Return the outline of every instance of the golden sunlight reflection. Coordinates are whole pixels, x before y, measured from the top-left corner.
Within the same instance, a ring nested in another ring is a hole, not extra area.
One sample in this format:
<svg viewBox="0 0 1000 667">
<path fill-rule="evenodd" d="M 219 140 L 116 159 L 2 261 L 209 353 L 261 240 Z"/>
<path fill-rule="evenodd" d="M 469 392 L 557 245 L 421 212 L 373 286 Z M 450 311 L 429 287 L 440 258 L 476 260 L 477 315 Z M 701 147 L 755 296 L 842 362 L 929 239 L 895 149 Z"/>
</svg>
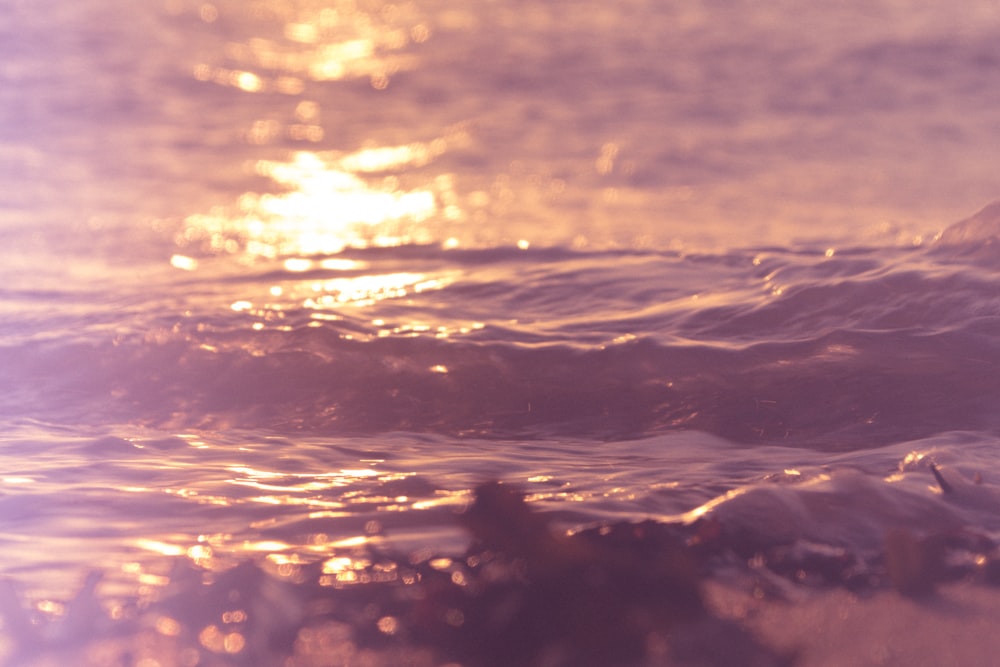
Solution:
<svg viewBox="0 0 1000 667">
<path fill-rule="evenodd" d="M 333 574 L 346 571 L 354 567 L 354 560 L 348 557 L 334 557 L 323 562 L 322 571 L 325 574 Z"/>
<path fill-rule="evenodd" d="M 250 317 L 254 329 L 289 330 L 285 317 L 290 311 L 301 312 L 309 317 L 311 327 L 327 321 L 339 321 L 345 318 L 344 309 L 369 307 L 385 300 L 411 298 L 421 294 L 445 288 L 461 279 L 461 270 L 455 269 L 432 274 L 412 272 L 401 272 L 287 280 L 283 284 L 271 285 L 260 301 L 241 299 L 229 303 L 229 310 Z M 441 339 L 456 335 L 462 335 L 485 328 L 485 324 L 480 322 L 454 322 L 445 324 L 416 321 L 389 323 L 383 318 L 374 318 L 369 321 L 375 329 L 371 333 L 355 332 L 342 334 L 343 338 L 401 337 L 430 336 Z M 364 263 L 347 260 L 328 261 L 293 258 L 285 261 L 284 266 L 291 273 L 301 273 L 318 268 L 345 270 L 355 267 L 364 268 Z M 432 365 L 429 372 L 444 374 L 449 371 L 444 365 Z"/>
<path fill-rule="evenodd" d="M 5 476 L 7 477 L 0 478 L 0 482 L 5 483 L 3 484 L 18 485 L 31 484 L 37 482 L 34 478 L 18 476 Z"/>
<path fill-rule="evenodd" d="M 180 556 L 186 554 L 186 549 L 181 546 L 157 540 L 141 538 L 137 540 L 135 544 L 138 548 L 165 556 Z"/>
<path fill-rule="evenodd" d="M 351 548 L 365 546 L 371 539 L 367 536 L 356 536 L 354 537 L 346 538 L 329 543 L 329 546 L 335 548 Z"/>
<path fill-rule="evenodd" d="M 415 501 L 410 504 L 410 509 L 417 510 L 425 510 L 442 507 L 449 507 L 457 509 L 461 509 L 469 504 L 470 500 L 471 491 L 466 490 L 464 491 L 437 491 L 433 498 L 419 500 Z"/>
<path fill-rule="evenodd" d="M 403 297 L 410 293 L 416 293 L 443 288 L 455 280 L 455 274 L 432 278 L 416 273 L 394 273 L 390 274 L 357 276 L 353 278 L 340 278 L 314 283 L 310 287 L 318 295 L 304 299 L 303 307 L 310 309 L 321 310 L 340 305 L 351 304 L 357 306 L 370 305 L 380 300 Z"/>
<path fill-rule="evenodd" d="M 693 523 L 700 518 L 708 514 L 716 508 L 738 496 L 742 495 L 748 491 L 750 487 L 741 487 L 732 489 L 725 493 L 708 501 L 702 505 L 691 510 L 681 515 L 680 518 L 683 523 L 688 524 Z"/>
<path fill-rule="evenodd" d="M 177 438 L 185 442 L 190 446 L 197 449 L 206 449 L 210 447 L 207 443 L 198 436 L 193 434 L 182 434 L 176 434 Z"/>
<path fill-rule="evenodd" d="M 379 472 L 369 469 L 343 469 L 336 472 L 316 474 L 294 474 L 260 470 L 244 466 L 230 466 L 228 470 L 239 475 L 229 480 L 231 484 L 245 486 L 264 491 L 291 491 L 308 492 L 346 486 L 360 479 L 377 477 Z"/>
<path fill-rule="evenodd" d="M 171 265 L 176 268 L 181 270 L 190 271 L 197 269 L 198 263 L 196 259 L 182 255 L 174 254 L 170 260 Z"/>
<path fill-rule="evenodd" d="M 204 534 L 168 533 L 144 537 L 131 542 L 132 547 L 147 556 L 137 556 L 121 565 L 122 573 L 140 584 L 145 596 L 157 596 L 169 583 L 158 562 L 147 557 L 180 559 L 211 572 L 224 572 L 248 558 L 267 562 L 277 576 L 288 578 L 303 576 L 302 565 L 314 564 L 321 567 L 320 585 L 335 587 L 404 578 L 394 567 L 372 560 L 373 549 L 395 542 L 395 531 L 386 529 L 380 516 L 415 511 L 449 511 L 467 506 L 471 491 L 430 488 L 413 472 L 375 470 L 383 463 L 382 459 L 359 459 L 357 466 L 312 472 L 288 472 L 245 463 L 234 463 L 224 466 L 225 474 L 218 480 L 229 492 L 212 495 L 192 487 L 160 490 L 191 503 L 213 502 L 246 508 L 256 518 L 230 532 Z M 304 534 L 282 532 L 286 526 L 319 520 L 312 532 Z M 211 635 L 209 643 L 217 647 L 218 636 Z"/>
<path fill-rule="evenodd" d="M 293 545 L 284 542 L 273 540 L 264 540 L 262 541 L 244 541 L 242 545 L 243 551 L 271 553 L 270 552 L 286 551 L 292 549 Z"/>
<path fill-rule="evenodd" d="M 195 67 L 192 74 L 197 80 L 238 88 L 250 93 L 269 92 L 299 94 L 307 81 L 324 81 L 367 78 L 374 89 L 384 89 L 397 72 L 413 69 L 417 63 L 416 55 L 405 51 L 431 38 L 431 29 L 421 19 L 412 3 L 382 5 L 377 11 L 366 11 L 355 3 L 342 0 L 327 7 L 283 8 L 270 10 L 284 23 L 280 36 L 258 37 L 227 44 L 226 56 L 231 66 L 217 66 L 201 62 Z M 214 5 L 204 4 L 198 12 L 204 23 L 213 24 L 219 17 L 219 11 Z"/>
<path fill-rule="evenodd" d="M 389 246 L 431 242 L 435 237 L 427 225 L 431 220 L 458 221 L 463 217 L 450 175 L 440 175 L 419 188 L 407 189 L 401 186 L 399 177 L 386 172 L 423 165 L 447 150 L 453 141 L 461 141 L 461 131 L 449 139 L 384 148 L 370 148 L 346 154 L 299 151 L 286 161 L 259 160 L 253 169 L 283 188 L 281 193 L 244 193 L 233 207 L 215 207 L 211 211 L 188 216 L 176 239 L 179 247 L 191 246 L 216 254 L 240 254 L 249 259 L 283 257 L 292 262 L 288 270 L 306 270 L 314 264 L 307 256 L 335 254 L 348 247 Z M 179 252 L 170 260 L 177 269 L 194 270 L 198 262 Z"/>
</svg>

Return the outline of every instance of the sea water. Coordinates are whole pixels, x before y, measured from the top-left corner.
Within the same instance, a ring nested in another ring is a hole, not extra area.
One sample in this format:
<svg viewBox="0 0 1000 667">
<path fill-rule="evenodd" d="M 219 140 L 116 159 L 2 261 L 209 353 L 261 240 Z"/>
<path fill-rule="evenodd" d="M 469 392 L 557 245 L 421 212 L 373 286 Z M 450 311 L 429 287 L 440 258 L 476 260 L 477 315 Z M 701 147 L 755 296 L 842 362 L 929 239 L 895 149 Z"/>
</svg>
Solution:
<svg viewBox="0 0 1000 667">
<path fill-rule="evenodd" d="M 992 2 L 965 2 L 959 12 L 934 2 L 752 3 L 677 2 L 347 1 L 60 3 L 11 1 L 0 10 L 0 541 L 6 659 L 12 664 L 46 664 L 70 653 L 84 664 L 266 664 L 235 620 L 203 620 L 189 588 L 170 615 L 157 606 L 178 585 L 177 562 L 207 577 L 246 563 L 277 580 L 314 564 L 328 574 L 369 565 L 371 548 L 414 560 L 462 554 L 470 539 L 455 521 L 480 482 L 496 479 L 516 487 L 559 531 L 648 519 L 675 524 L 712 511 L 753 531 L 862 554 L 877 554 L 892 527 L 928 532 L 963 529 L 997 540 L 1000 292 L 1000 212 L 991 208 L 956 226 L 998 196 L 1000 13 Z M 108 638 L 137 634 L 135 622 L 174 642 L 109 653 Z M 329 664 L 351 664 L 353 639 L 333 634 Z M 944 494 L 930 464 L 949 482 Z"/>
</svg>

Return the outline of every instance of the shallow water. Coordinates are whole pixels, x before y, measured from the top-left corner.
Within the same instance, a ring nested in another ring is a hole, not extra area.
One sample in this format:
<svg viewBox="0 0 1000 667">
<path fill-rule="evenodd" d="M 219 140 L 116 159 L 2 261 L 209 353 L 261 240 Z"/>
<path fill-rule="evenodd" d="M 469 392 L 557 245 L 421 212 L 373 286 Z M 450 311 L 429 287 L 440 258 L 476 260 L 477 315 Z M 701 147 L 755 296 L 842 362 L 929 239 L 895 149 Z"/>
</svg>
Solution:
<svg viewBox="0 0 1000 667">
<path fill-rule="evenodd" d="M 999 540 L 996 508 L 1000 214 L 991 208 L 955 226 L 994 197 L 1000 17 L 990 3 L 967 3 L 959 14 L 930 3 L 840 3 L 834 8 L 737 4 L 580 3 L 166 2 L 134 7 L 104 0 L 81 4 L 13 3 L 1 11 L 0 138 L 4 183 L 0 193 L 0 568 L 17 590 L 3 605 L 9 660 L 18 665 L 115 633 L 93 626 L 53 640 L 88 572 L 103 574 L 93 598 L 104 616 L 136 618 L 172 590 L 178 560 L 209 573 L 249 560 L 280 578 L 312 563 L 348 569 L 374 550 L 417 559 L 462 553 L 470 539 L 454 520 L 481 481 L 499 478 L 524 490 L 531 506 L 568 531 L 618 521 L 683 522 L 704 511 L 767 540 L 796 539 L 862 554 L 880 553 L 887 530 L 903 527 L 920 534 L 961 529 Z M 147 649 L 155 664 L 226 664 L 258 658 L 199 635 L 197 614 L 170 617 L 194 632 L 193 647 Z M 16 637 L 21 608 L 41 638 Z M 953 489 L 943 494 L 929 463 L 935 462 Z"/>
</svg>

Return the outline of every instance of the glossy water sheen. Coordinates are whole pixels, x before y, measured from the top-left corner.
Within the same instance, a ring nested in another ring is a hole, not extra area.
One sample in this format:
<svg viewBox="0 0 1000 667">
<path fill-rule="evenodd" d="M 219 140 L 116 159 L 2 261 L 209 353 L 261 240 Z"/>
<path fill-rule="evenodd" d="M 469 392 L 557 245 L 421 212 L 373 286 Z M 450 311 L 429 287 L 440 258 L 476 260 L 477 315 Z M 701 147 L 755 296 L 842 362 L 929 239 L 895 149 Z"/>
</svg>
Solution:
<svg viewBox="0 0 1000 667">
<path fill-rule="evenodd" d="M 401 554 L 460 553 L 468 541 L 453 520 L 477 483 L 493 477 L 521 485 L 531 504 L 567 528 L 646 517 L 670 522 L 718 497 L 708 508 L 754 528 L 859 551 L 877 550 L 889 526 L 959 527 L 998 537 L 1000 262 L 1000 214 L 995 208 L 939 233 L 995 197 L 1000 18 L 992 3 L 967 2 L 960 13 L 933 3 L 702 3 L 342 2 L 13 2 L 0 12 L 0 568 L 49 628 L 90 570 L 104 573 L 95 598 L 112 615 L 157 598 L 178 559 L 213 572 L 248 558 L 272 568 L 347 562 L 372 545 Z M 241 653 L 202 636 L 195 652 L 153 655 L 164 664 L 210 664 Z M 960 492 L 942 499 L 926 464 L 935 460 Z M 22 647 L 19 660 L 45 659 Z"/>
</svg>

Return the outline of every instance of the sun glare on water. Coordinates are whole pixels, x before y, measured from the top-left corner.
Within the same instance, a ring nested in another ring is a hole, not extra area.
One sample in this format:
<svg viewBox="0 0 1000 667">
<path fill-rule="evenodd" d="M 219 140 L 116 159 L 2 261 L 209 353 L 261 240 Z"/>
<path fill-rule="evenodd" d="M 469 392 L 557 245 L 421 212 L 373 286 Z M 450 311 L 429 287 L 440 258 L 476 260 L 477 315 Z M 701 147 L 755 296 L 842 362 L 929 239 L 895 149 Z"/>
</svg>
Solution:
<svg viewBox="0 0 1000 667">
<path fill-rule="evenodd" d="M 366 11 L 351 1 L 341 0 L 332 6 L 299 8 L 289 3 L 272 3 L 256 10 L 262 17 L 272 15 L 284 26 L 280 34 L 256 37 L 242 42 L 230 43 L 227 52 L 231 67 L 199 62 L 192 72 L 196 79 L 255 93 L 275 92 L 292 95 L 301 93 L 307 82 L 367 78 L 373 88 L 384 89 L 395 74 L 416 67 L 416 57 L 404 51 L 408 46 L 425 42 L 432 35 L 429 26 L 421 21 L 410 4 L 385 4 L 378 12 Z M 224 12 L 210 2 L 199 8 L 199 17 L 204 23 L 215 24 Z"/>
<path fill-rule="evenodd" d="M 313 325 L 340 320 L 344 306 L 360 307 L 444 287 L 455 277 L 406 271 L 368 274 L 366 262 L 335 256 L 347 249 L 433 243 L 446 236 L 441 230 L 463 222 L 466 216 L 451 173 L 433 169 L 433 163 L 445 154 L 468 145 L 468 130 L 463 124 L 445 130 L 439 137 L 399 144 L 384 144 L 363 136 L 332 142 L 322 103 L 310 95 L 310 88 L 336 79 L 370 79 L 372 104 L 379 105 L 381 92 L 395 73 L 414 66 L 411 46 L 427 41 L 431 33 L 409 5 L 368 13 L 347 1 L 319 11 L 275 5 L 269 8 L 285 27 L 281 33 L 229 44 L 221 64 L 199 64 L 192 73 L 195 80 L 248 93 L 248 104 L 264 95 L 290 96 L 289 118 L 263 117 L 239 131 L 243 143 L 253 146 L 288 145 L 285 154 L 271 152 L 245 165 L 249 174 L 270 184 L 186 217 L 176 234 L 177 251 L 169 261 L 174 268 L 186 272 L 203 271 L 216 258 L 239 267 L 274 262 L 296 277 L 269 286 L 266 294 L 245 294 L 227 302 L 231 311 L 253 318 L 249 325 L 255 330 L 287 328 L 284 320 L 289 309 L 307 313 Z M 219 20 L 225 10 L 206 5 L 200 16 L 207 24 Z M 407 335 L 429 328 L 416 321 L 399 330 Z M 353 148 L 320 150 L 320 142 L 333 146 L 353 143 Z"/>
<path fill-rule="evenodd" d="M 389 246 L 430 242 L 433 238 L 425 223 L 441 217 L 453 220 L 459 218 L 452 181 L 447 175 L 439 176 L 425 186 L 408 189 L 400 187 L 398 177 L 387 175 L 374 184 L 357 174 L 418 165 L 445 148 L 446 142 L 366 149 L 345 155 L 304 151 L 297 152 L 287 161 L 259 160 L 254 171 L 272 181 L 283 190 L 277 193 L 244 193 L 235 205 L 192 215 L 186 219 L 178 240 L 182 246 L 200 246 L 212 253 L 240 255 L 247 260 L 336 254 L 348 247 Z M 179 268 L 191 270 L 192 262 L 186 259 L 173 262 Z"/>
<path fill-rule="evenodd" d="M 182 250 L 171 260 L 176 269 L 196 270 L 198 253 L 235 255 L 246 261 L 335 254 L 348 247 L 389 246 L 429 242 L 433 237 L 428 225 L 437 220 L 455 222 L 462 218 L 450 174 L 417 175 L 413 173 L 468 140 L 464 127 L 452 128 L 439 137 L 398 145 L 381 145 L 371 137 L 346 135 L 331 143 L 331 128 L 314 88 L 335 80 L 368 79 L 372 89 L 371 105 L 383 103 L 379 91 L 388 87 L 393 75 L 417 66 L 418 46 L 431 38 L 431 31 L 413 4 L 389 4 L 363 8 L 353 1 L 340 1 L 321 7 L 273 2 L 256 10 L 258 36 L 227 44 L 217 63 L 198 63 L 190 74 L 197 82 L 241 91 L 251 107 L 263 96 L 291 97 L 287 118 L 270 113 L 235 131 L 250 146 L 281 145 L 300 148 L 282 157 L 260 158 L 248 165 L 249 171 L 274 183 L 269 192 L 246 192 L 235 201 L 186 217 L 176 240 Z M 198 16 L 213 29 L 227 17 L 228 8 L 208 2 L 200 7 Z M 354 147 L 347 150 L 314 150 L 319 143 Z"/>
</svg>

